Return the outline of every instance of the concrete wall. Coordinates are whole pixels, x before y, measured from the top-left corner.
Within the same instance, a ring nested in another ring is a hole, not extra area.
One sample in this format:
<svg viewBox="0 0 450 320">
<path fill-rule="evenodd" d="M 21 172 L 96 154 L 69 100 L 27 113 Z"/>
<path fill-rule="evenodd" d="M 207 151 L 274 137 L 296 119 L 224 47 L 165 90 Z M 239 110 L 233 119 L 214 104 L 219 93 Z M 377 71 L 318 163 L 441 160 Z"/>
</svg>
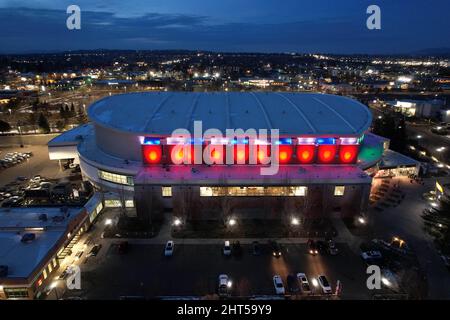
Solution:
<svg viewBox="0 0 450 320">
<path fill-rule="evenodd" d="M 142 157 L 141 144 L 138 135 L 124 132 L 119 132 L 115 130 L 103 127 L 99 125 L 95 124 L 96 139 L 96 143 L 99 148 L 104 152 L 110 155 L 123 159 L 133 160 L 138 161 L 142 161 Z"/>
</svg>

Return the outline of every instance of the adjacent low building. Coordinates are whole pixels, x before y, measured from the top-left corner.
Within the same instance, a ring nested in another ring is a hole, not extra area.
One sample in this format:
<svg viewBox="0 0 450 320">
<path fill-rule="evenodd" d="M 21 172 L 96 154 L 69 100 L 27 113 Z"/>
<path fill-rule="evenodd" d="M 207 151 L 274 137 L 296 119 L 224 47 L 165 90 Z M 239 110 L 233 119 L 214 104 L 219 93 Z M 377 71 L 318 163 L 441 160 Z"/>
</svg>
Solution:
<svg viewBox="0 0 450 320">
<path fill-rule="evenodd" d="M 86 231 L 90 224 L 89 214 L 85 208 L 77 207 L 19 207 L 15 208 L 0 208 L 0 299 L 32 299 L 41 294 L 53 279 L 54 274 L 67 253 L 66 249 L 72 241 L 76 241 L 81 234 Z"/>
</svg>

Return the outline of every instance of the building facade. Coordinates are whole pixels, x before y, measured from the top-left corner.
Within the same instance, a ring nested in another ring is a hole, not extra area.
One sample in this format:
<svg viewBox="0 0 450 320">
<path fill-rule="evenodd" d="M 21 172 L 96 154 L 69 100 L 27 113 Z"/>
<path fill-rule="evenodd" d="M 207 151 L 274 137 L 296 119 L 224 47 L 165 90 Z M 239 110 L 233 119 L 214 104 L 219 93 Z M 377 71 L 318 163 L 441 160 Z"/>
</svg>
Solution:
<svg viewBox="0 0 450 320">
<path fill-rule="evenodd" d="M 137 214 L 146 224 L 161 218 L 166 210 L 172 210 L 174 215 L 183 219 L 225 219 L 229 216 L 271 218 L 291 216 L 312 217 L 325 217 L 334 211 L 348 217 L 366 213 L 372 179 L 364 170 L 376 164 L 382 156 L 384 141 L 367 133 L 373 117 L 367 107 L 352 99 L 327 94 L 259 92 L 220 92 L 203 93 L 181 92 L 155 92 L 117 95 L 99 100 L 89 107 L 88 112 L 91 123 L 66 132 L 48 143 L 50 159 L 72 159 L 79 164 L 84 178 L 90 181 L 98 191 L 114 192 L 125 202 L 136 207 Z M 276 173 L 263 175 L 261 169 L 271 166 L 274 162 L 278 163 Z M 201 121 L 201 136 L 196 135 L 198 121 Z M 234 135 L 226 135 L 227 129 L 234 129 Z M 249 134 L 253 128 L 259 136 Z M 267 129 L 267 136 L 260 133 Z"/>
</svg>

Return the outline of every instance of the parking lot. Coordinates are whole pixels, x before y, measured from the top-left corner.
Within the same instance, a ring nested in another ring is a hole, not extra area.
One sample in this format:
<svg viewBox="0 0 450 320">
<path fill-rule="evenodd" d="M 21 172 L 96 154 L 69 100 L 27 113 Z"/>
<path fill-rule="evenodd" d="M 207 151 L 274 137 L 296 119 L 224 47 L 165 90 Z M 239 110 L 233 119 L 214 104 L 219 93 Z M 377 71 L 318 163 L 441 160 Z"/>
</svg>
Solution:
<svg viewBox="0 0 450 320">
<path fill-rule="evenodd" d="M 60 168 L 57 161 L 50 161 L 48 155 L 48 150 L 46 145 L 28 145 L 23 148 L 17 147 L 8 147 L 0 146 L 0 158 L 8 153 L 19 152 L 32 152 L 33 156 L 26 160 L 16 165 L 0 170 L 0 187 L 1 187 L 15 180 L 19 176 L 23 176 L 30 178 L 35 175 L 39 175 L 47 177 L 51 179 L 56 179 L 64 176 L 65 174 Z"/>
<path fill-rule="evenodd" d="M 306 274 L 310 281 L 319 275 L 326 275 L 334 291 L 338 279 L 343 284 L 342 299 L 367 299 L 372 297 L 366 287 L 365 266 L 360 257 L 355 254 L 344 244 L 338 244 L 339 254 L 335 256 L 325 255 L 313 256 L 307 253 L 307 244 L 281 244 L 282 256 L 274 259 L 266 243 L 262 241 L 262 255 L 252 256 L 250 243 L 242 245 L 243 253 L 241 257 L 225 257 L 222 253 L 222 246 L 218 240 L 216 244 L 183 244 L 176 242 L 173 257 L 164 257 L 164 244 L 131 244 L 128 253 L 120 255 L 113 240 L 110 246 L 104 245 L 97 257 L 90 257 L 86 263 L 81 263 L 81 291 L 66 291 L 66 296 L 80 296 L 87 299 L 117 299 L 123 296 L 141 296 L 147 298 L 162 296 L 207 296 L 217 292 L 219 274 L 227 274 L 233 282 L 232 296 L 275 295 L 272 277 L 276 274 L 281 276 L 286 288 L 286 278 L 288 274 L 302 272 Z M 321 290 L 316 287 L 316 294 Z"/>
</svg>

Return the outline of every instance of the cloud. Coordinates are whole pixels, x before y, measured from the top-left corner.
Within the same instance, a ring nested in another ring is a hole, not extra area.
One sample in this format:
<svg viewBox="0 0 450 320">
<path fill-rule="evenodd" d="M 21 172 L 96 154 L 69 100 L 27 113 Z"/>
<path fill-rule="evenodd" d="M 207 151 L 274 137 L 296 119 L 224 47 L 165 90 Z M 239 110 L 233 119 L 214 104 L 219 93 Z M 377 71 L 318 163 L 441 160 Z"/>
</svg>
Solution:
<svg viewBox="0 0 450 320">
<path fill-rule="evenodd" d="M 194 49 L 228 51 L 249 51 L 272 52 L 288 51 L 350 53 L 397 53 L 428 47 L 443 46 L 433 43 L 428 30 L 423 28 L 408 37 L 404 36 L 405 30 L 398 27 L 395 19 L 390 22 L 386 18 L 381 32 L 366 30 L 364 14 L 359 18 L 344 16 L 337 18 L 317 18 L 313 20 L 271 22 L 261 22 L 215 23 L 211 17 L 201 15 L 148 13 L 133 17 L 118 16 L 112 12 L 94 11 L 82 11 L 81 16 L 82 29 L 78 31 L 66 29 L 67 14 L 64 10 L 36 9 L 28 8 L 0 8 L 0 24 L 2 47 L 2 52 L 58 51 L 84 49 Z M 441 32 L 449 32 L 444 28 Z"/>
</svg>

